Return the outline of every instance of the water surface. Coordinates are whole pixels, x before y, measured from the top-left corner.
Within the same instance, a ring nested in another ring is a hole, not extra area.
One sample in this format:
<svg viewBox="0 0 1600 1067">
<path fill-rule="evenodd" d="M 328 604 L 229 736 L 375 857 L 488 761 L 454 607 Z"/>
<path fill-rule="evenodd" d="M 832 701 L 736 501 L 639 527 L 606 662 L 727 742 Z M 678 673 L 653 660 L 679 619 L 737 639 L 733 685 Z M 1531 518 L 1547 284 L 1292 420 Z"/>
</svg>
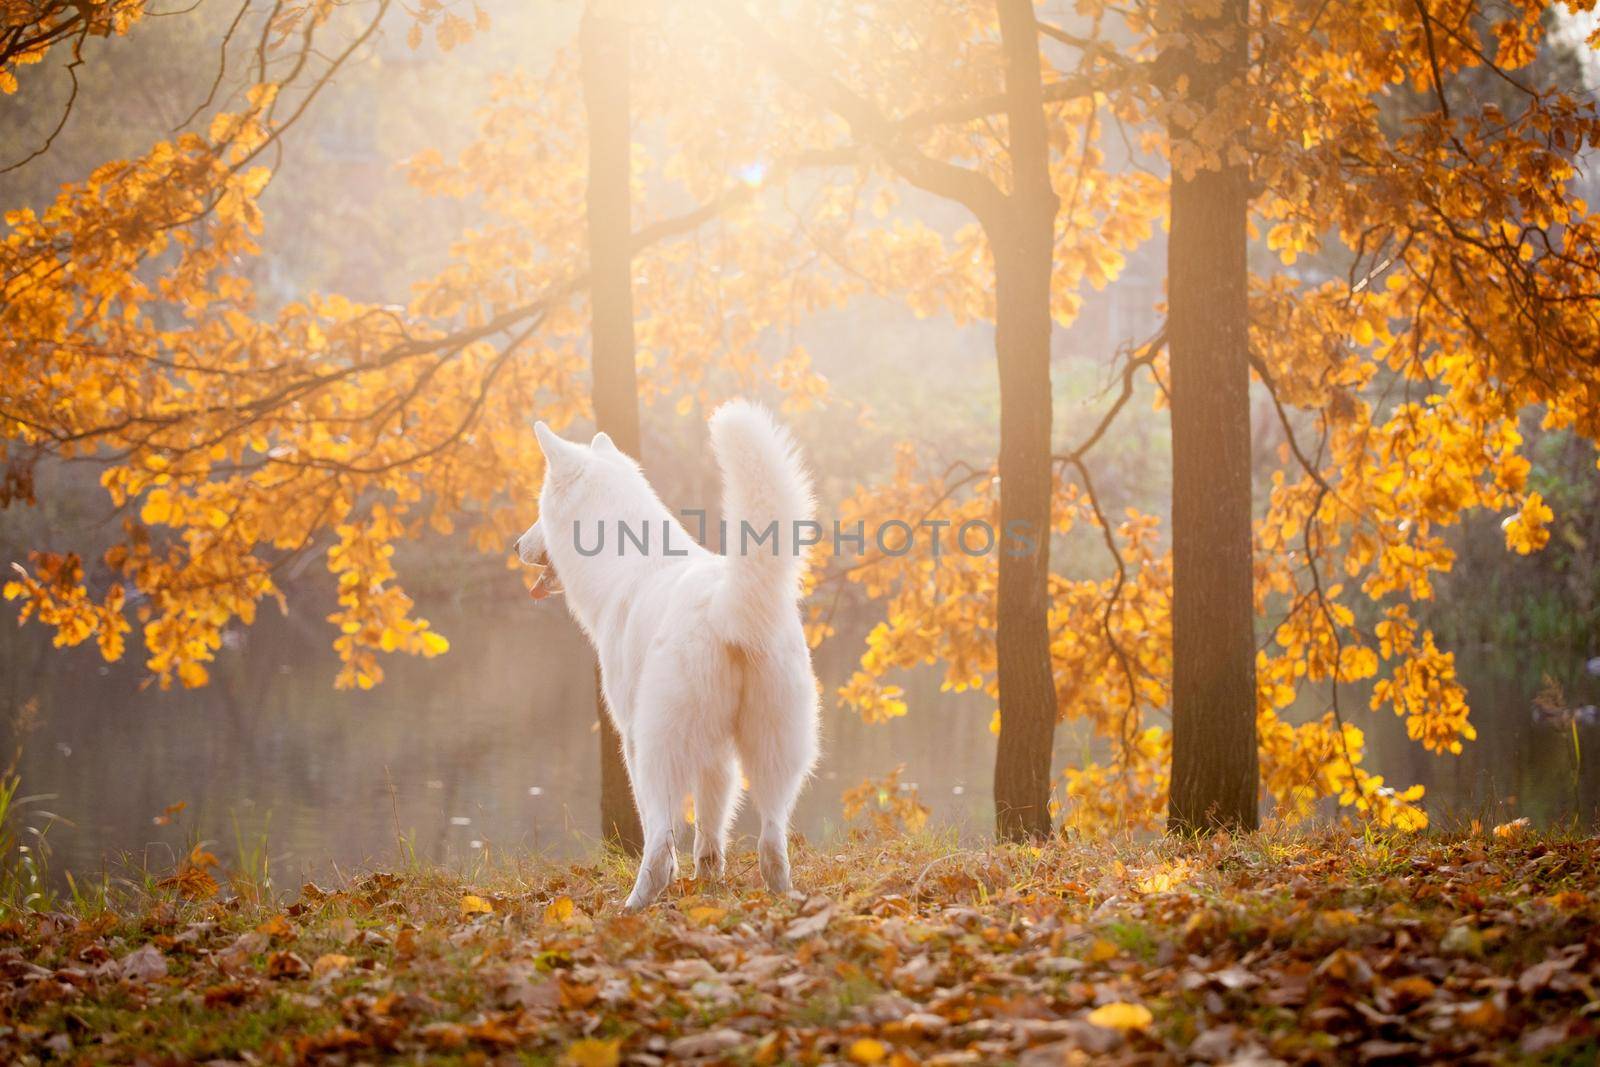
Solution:
<svg viewBox="0 0 1600 1067">
<path fill-rule="evenodd" d="M 49 834 L 56 868 L 91 874 L 128 857 L 161 870 L 198 835 L 225 858 L 264 839 L 280 883 L 330 869 L 393 862 L 402 836 L 426 859 L 458 863 L 488 848 L 577 854 L 591 847 L 598 826 L 592 654 L 564 610 L 504 602 L 436 606 L 425 613 L 453 640 L 450 654 L 430 661 L 388 657 L 386 682 L 371 692 L 336 692 L 330 630 L 317 612 L 264 613 L 256 626 L 231 634 L 205 690 L 164 692 L 146 685 L 133 646 L 128 662 L 107 666 L 93 649 L 54 650 L 41 627 L 0 628 L 0 699 L 8 716 L 31 701 L 37 726 L 22 738 L 24 793 L 54 795 L 37 806 L 62 818 Z M 1486 652 L 1462 658 L 1480 737 L 1461 757 L 1432 756 L 1405 740 L 1404 723 L 1346 696 L 1346 714 L 1368 731 L 1370 764 L 1396 785 L 1422 781 L 1436 823 L 1531 816 L 1544 823 L 1592 813 L 1600 803 L 1596 775 L 1585 768 L 1575 783 L 1571 734 L 1533 724 L 1529 701 L 1545 672 L 1557 672 L 1576 702 L 1595 702 L 1600 681 L 1532 655 Z M 822 762 L 797 811 L 797 829 L 815 840 L 839 830 L 841 790 L 903 763 L 937 821 L 976 836 L 989 832 L 993 748 L 986 697 L 940 691 L 938 670 L 928 667 L 902 679 L 912 714 L 887 725 L 868 725 L 825 701 Z M 860 645 L 841 639 L 823 647 L 817 667 L 829 694 L 851 671 Z M 1082 755 L 1082 743 L 1063 729 L 1056 744 L 1055 769 Z M 1600 730 L 1582 728 L 1580 746 L 1600 754 Z M 167 826 L 153 823 L 165 808 L 182 801 L 187 807 Z"/>
</svg>

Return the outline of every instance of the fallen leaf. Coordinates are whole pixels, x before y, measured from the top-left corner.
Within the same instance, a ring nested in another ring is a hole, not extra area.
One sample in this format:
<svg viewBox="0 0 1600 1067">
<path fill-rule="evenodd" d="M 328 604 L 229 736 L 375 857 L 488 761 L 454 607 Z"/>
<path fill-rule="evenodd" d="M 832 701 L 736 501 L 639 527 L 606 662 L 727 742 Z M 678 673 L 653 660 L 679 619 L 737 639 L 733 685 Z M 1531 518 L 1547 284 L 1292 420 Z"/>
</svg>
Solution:
<svg viewBox="0 0 1600 1067">
<path fill-rule="evenodd" d="M 501 1018 L 488 1018 L 468 1028 L 468 1036 L 481 1043 L 505 1047 L 513 1047 L 519 1043 L 518 1034 Z"/>
<path fill-rule="evenodd" d="M 1519 1042 L 1519 1050 L 1526 1056 L 1536 1056 L 1549 1051 L 1565 1043 L 1568 1036 L 1568 1023 L 1564 1021 L 1550 1024 L 1525 1032 Z"/>
<path fill-rule="evenodd" d="M 208 1008 L 225 1005 L 230 1006 L 242 1003 L 249 997 L 253 990 L 250 985 L 240 982 L 229 982 L 210 987 L 203 993 L 203 1001 Z"/>
<path fill-rule="evenodd" d="M 1082 1019 L 1067 1020 L 1063 1028 L 1068 1036 L 1066 1040 L 1034 1047 L 1025 1051 L 1018 1060 L 1019 1067 L 1061 1067 L 1068 1064 L 1093 1063 L 1093 1059 L 1086 1059 L 1086 1053 L 1089 1057 L 1109 1055 L 1123 1040 L 1123 1035 L 1117 1031 L 1093 1025 Z"/>
<path fill-rule="evenodd" d="M 256 932 L 263 934 L 275 940 L 290 940 L 296 936 L 294 929 L 285 916 L 280 913 L 272 916 L 255 927 Z"/>
<path fill-rule="evenodd" d="M 617 1067 L 621 1060 L 620 1039 L 608 1039 L 585 1038 L 568 1045 L 561 1058 L 562 1067 Z"/>
<path fill-rule="evenodd" d="M 1240 966 L 1234 965 L 1223 968 L 1211 973 L 1210 977 L 1227 989 L 1236 991 L 1249 989 L 1261 984 L 1262 978 Z"/>
<path fill-rule="evenodd" d="M 424 1025 L 418 1032 L 422 1038 L 429 1046 L 439 1050 L 448 1050 L 462 1048 L 467 1042 L 467 1032 L 465 1027 L 452 1023 L 439 1021 Z"/>
<path fill-rule="evenodd" d="M 1480 1032 L 1492 1033 L 1501 1029 L 1505 1021 L 1505 1013 L 1492 997 L 1471 1004 L 1458 1013 L 1457 1018 L 1462 1025 Z"/>
<path fill-rule="evenodd" d="M 490 914 L 494 911 L 492 904 L 484 898 L 471 894 L 465 894 L 460 901 L 460 914 L 464 918 L 480 914 Z"/>
<path fill-rule="evenodd" d="M 291 951 L 281 951 L 270 954 L 267 961 L 267 974 L 272 979 L 293 979 L 302 977 L 308 973 L 309 969 L 304 959 Z"/>
<path fill-rule="evenodd" d="M 1555 957 L 1530 966 L 1523 971 L 1517 980 L 1517 987 L 1522 993 L 1531 995 L 1549 986 L 1557 974 L 1572 970 L 1576 959 L 1569 957 Z"/>
<path fill-rule="evenodd" d="M 354 962 L 353 958 L 347 955 L 336 953 L 327 953 L 318 957 L 311 966 L 312 974 L 314 979 L 319 979 L 342 972 Z"/>
<path fill-rule="evenodd" d="M 832 915 L 833 910 L 830 903 L 811 914 L 797 919 L 788 926 L 783 934 L 785 938 L 792 941 L 806 940 L 819 935 L 825 931 Z"/>
<path fill-rule="evenodd" d="M 855 1040 L 849 1047 L 847 1055 L 852 1062 L 860 1064 L 876 1064 L 886 1059 L 889 1053 L 888 1047 L 882 1042 L 872 1038 L 865 1037 Z"/>
<path fill-rule="evenodd" d="M 1495 826 L 1492 831 L 1494 838 L 1502 840 L 1514 840 L 1521 836 L 1530 826 L 1531 822 L 1527 816 L 1506 823 Z"/>
<path fill-rule="evenodd" d="M 885 1032 L 894 1036 L 915 1037 L 924 1037 L 941 1033 L 951 1024 L 942 1016 L 929 1012 L 913 1011 L 886 1024 L 884 1028 Z"/>
<path fill-rule="evenodd" d="M 1238 1029 L 1231 1025 L 1219 1025 L 1202 1030 L 1189 1045 L 1187 1052 L 1190 1057 L 1201 1062 L 1216 1063 L 1227 1063 L 1233 1061 L 1239 1044 Z"/>
<path fill-rule="evenodd" d="M 154 944 L 146 944 L 130 953 L 121 960 L 119 968 L 122 977 L 134 981 L 147 981 L 166 976 L 168 972 L 168 962 L 160 950 Z"/>
<path fill-rule="evenodd" d="M 1096 1008 L 1088 1014 L 1087 1020 L 1096 1026 L 1121 1032 L 1143 1029 L 1153 1023 L 1153 1016 L 1149 1009 L 1140 1004 L 1121 1002 L 1114 1002 Z"/>
<path fill-rule="evenodd" d="M 563 978 L 559 983 L 561 1005 L 566 1008 L 579 1010 L 586 1009 L 595 1003 L 599 995 L 599 985 L 595 983 L 588 983 L 573 981 Z"/>
<path fill-rule="evenodd" d="M 1044 958 L 1036 966 L 1039 971 L 1049 974 L 1065 974 L 1083 970 L 1087 966 L 1082 960 L 1068 956 Z"/>
<path fill-rule="evenodd" d="M 370 1043 L 367 1037 L 351 1028 L 337 1025 L 314 1035 L 308 1035 L 300 1038 L 295 1046 L 301 1062 L 319 1062 L 322 1055 L 330 1053 L 343 1052 L 353 1048 L 365 1046 Z"/>
<path fill-rule="evenodd" d="M 1437 990 L 1434 983 L 1425 977 L 1413 975 L 1400 978 L 1388 984 L 1386 991 L 1401 1004 L 1415 1004 L 1431 998 Z"/>
<path fill-rule="evenodd" d="M 1483 938 L 1476 928 L 1465 924 L 1450 926 L 1440 943 L 1440 949 L 1444 954 L 1452 956 L 1476 958 L 1482 957 L 1484 950 Z"/>
<path fill-rule="evenodd" d="M 1360 917 L 1352 911 L 1345 909 L 1330 909 L 1319 912 L 1316 919 L 1316 925 L 1324 931 L 1343 930 L 1360 924 Z"/>
<path fill-rule="evenodd" d="M 681 1037 L 671 1042 L 667 1047 L 669 1059 L 686 1059 L 717 1056 L 721 1056 L 745 1044 L 750 1038 L 739 1031 L 723 1028 Z"/>
<path fill-rule="evenodd" d="M 559 979 L 553 976 L 544 976 L 535 968 L 515 967 L 494 976 L 490 983 L 495 990 L 500 1007 L 542 1010 L 553 1010 L 560 1006 Z"/>
<path fill-rule="evenodd" d="M 1412 1042 L 1399 1042 L 1380 1039 L 1373 1039 L 1361 1043 L 1356 1049 L 1362 1062 L 1386 1061 L 1415 1062 L 1420 1046 Z"/>
<path fill-rule="evenodd" d="M 238 972 L 247 966 L 251 957 L 266 951 L 270 944 L 270 938 L 253 929 L 242 934 L 215 957 L 218 967 L 227 972 Z"/>
<path fill-rule="evenodd" d="M 1342 948 L 1336 950 L 1323 960 L 1315 970 L 1318 975 L 1359 987 L 1364 987 L 1372 982 L 1372 968 L 1359 953 Z"/>
<path fill-rule="evenodd" d="M 1088 963 L 1101 963 L 1116 958 L 1121 952 L 1120 948 L 1113 942 L 1104 938 L 1096 938 L 1091 944 L 1085 957 Z"/>
</svg>

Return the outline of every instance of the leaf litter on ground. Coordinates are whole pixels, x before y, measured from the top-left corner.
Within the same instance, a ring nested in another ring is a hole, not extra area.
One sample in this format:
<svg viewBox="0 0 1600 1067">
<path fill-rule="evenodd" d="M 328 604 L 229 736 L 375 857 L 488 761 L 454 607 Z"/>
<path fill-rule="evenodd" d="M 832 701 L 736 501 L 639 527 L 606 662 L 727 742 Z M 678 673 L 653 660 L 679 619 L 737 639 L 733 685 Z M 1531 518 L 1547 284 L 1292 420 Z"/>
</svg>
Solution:
<svg viewBox="0 0 1600 1067">
<path fill-rule="evenodd" d="M 1039 847 L 960 848 L 935 834 L 796 848 L 795 894 L 770 896 L 742 862 L 724 885 L 679 881 L 660 905 L 639 916 L 621 911 L 627 865 L 529 861 L 496 873 L 376 872 L 271 905 L 265 893 L 192 900 L 194 883 L 159 884 L 101 910 L 8 913 L 0 924 L 0 1062 L 349 1064 L 392 1060 L 610 1065 L 678 1062 L 915 1064 L 1222 1063 L 1593 1062 L 1600 1045 L 1600 838 L 1534 831 L 1399 836 L 1332 827 L 1190 841 L 1059 840 Z"/>
</svg>

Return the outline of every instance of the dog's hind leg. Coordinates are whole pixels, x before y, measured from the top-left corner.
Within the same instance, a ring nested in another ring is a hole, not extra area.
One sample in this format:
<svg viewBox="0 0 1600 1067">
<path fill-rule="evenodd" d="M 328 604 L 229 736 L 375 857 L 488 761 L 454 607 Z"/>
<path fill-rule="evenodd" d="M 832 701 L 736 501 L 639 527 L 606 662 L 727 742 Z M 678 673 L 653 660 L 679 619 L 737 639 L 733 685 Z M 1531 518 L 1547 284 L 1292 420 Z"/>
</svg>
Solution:
<svg viewBox="0 0 1600 1067">
<path fill-rule="evenodd" d="M 725 753 L 711 758 L 700 771 L 694 795 L 695 829 L 694 848 L 696 879 L 719 880 L 724 874 L 726 844 L 730 825 L 734 816 L 737 780 L 731 753 Z"/>
<path fill-rule="evenodd" d="M 742 756 L 741 762 L 750 781 L 751 800 L 761 823 L 758 851 L 760 872 L 767 887 L 774 893 L 786 893 L 792 889 L 787 839 L 788 825 L 804 773 L 803 769 L 776 765 L 772 762 L 751 764 Z"/>
<path fill-rule="evenodd" d="M 759 864 L 764 881 L 771 892 L 786 893 L 792 888 L 787 839 L 788 825 L 800 790 L 817 756 L 816 719 L 816 688 L 809 672 L 773 670 L 748 675 L 738 721 L 736 740 L 740 764 L 749 783 L 751 801 L 760 819 Z"/>
</svg>

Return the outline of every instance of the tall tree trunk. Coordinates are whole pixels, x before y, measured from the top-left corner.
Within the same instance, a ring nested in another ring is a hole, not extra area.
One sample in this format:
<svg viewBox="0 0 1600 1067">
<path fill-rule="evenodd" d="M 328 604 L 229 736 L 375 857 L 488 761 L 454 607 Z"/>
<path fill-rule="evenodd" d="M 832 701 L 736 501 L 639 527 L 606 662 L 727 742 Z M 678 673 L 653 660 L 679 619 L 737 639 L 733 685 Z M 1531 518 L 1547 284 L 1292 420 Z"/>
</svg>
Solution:
<svg viewBox="0 0 1600 1067">
<path fill-rule="evenodd" d="M 1249 398 L 1246 232 L 1249 197 L 1247 167 L 1232 159 L 1225 144 L 1220 168 L 1202 168 L 1186 179 L 1176 166 L 1172 178 L 1168 270 L 1170 385 L 1173 464 L 1173 647 L 1172 768 L 1168 829 L 1179 832 L 1256 827 L 1258 786 L 1251 510 L 1251 417 Z M 1208 19 L 1184 16 L 1174 72 L 1188 77 L 1186 99 L 1202 121 L 1213 114 L 1241 113 L 1240 98 L 1248 67 L 1248 0 L 1222 0 L 1220 13 Z M 1174 125 L 1168 129 L 1173 144 L 1195 139 L 1194 131 Z M 1191 45 L 1200 37 L 1221 47 L 1197 54 Z"/>
<path fill-rule="evenodd" d="M 628 25 L 602 0 L 594 0 L 586 6 L 580 25 L 582 76 L 589 137 L 586 207 L 590 250 L 593 401 L 597 426 L 624 452 L 638 459 L 640 449 L 631 276 L 631 175 Z M 636 854 L 642 849 L 642 831 L 622 755 L 621 740 L 606 711 L 596 669 L 596 694 L 600 739 L 600 817 L 603 837 Z"/>
<path fill-rule="evenodd" d="M 996 266 L 996 346 L 1000 383 L 1000 513 L 997 655 L 1001 713 L 994 782 L 997 833 L 1005 841 L 1047 836 L 1051 828 L 1049 801 L 1052 750 L 1057 711 L 1048 634 L 1048 588 L 1052 478 L 1052 398 L 1050 378 L 1051 286 L 1055 218 L 1059 204 L 1049 174 L 1049 150 L 1042 102 L 1038 32 L 1031 0 L 999 0 L 998 9 L 1006 66 L 1006 88 L 1013 182 L 1003 210 L 986 224 Z"/>
</svg>

